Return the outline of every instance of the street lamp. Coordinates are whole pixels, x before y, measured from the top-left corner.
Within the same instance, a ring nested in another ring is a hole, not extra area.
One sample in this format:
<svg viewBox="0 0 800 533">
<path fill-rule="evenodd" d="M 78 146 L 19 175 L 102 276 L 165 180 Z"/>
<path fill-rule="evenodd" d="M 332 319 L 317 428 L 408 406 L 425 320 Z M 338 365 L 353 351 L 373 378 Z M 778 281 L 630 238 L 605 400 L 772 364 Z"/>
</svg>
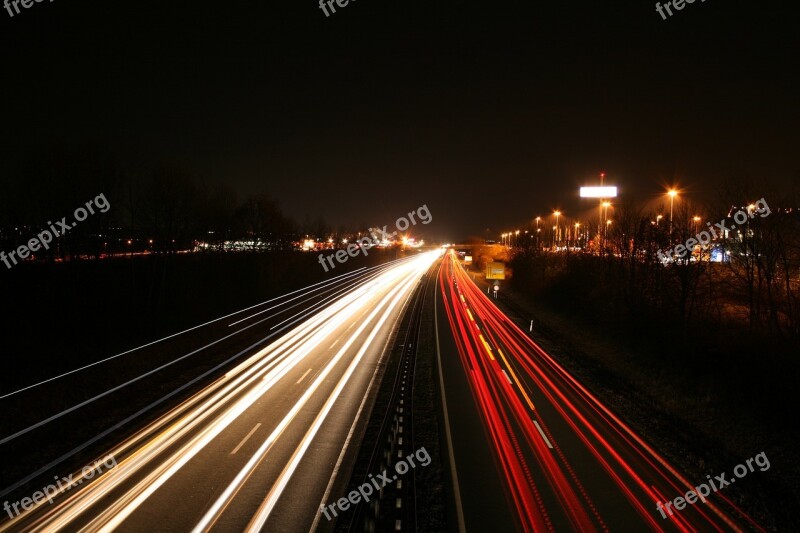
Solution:
<svg viewBox="0 0 800 533">
<path fill-rule="evenodd" d="M 604 201 L 602 204 L 603 209 L 604 207 L 604 212 L 603 219 L 606 220 L 607 218 L 607 208 L 611 206 L 611 202 L 607 201 Z"/>
<path fill-rule="evenodd" d="M 701 221 L 701 217 L 697 216 L 693 216 L 693 220 L 695 224 L 695 236 L 699 235 L 698 234 L 698 230 L 699 222 Z M 703 259 L 703 246 L 701 243 L 698 247 L 699 250 L 698 261 L 702 261 Z"/>
<path fill-rule="evenodd" d="M 607 213 L 608 207 L 612 206 L 611 205 L 611 202 L 607 201 L 603 201 L 601 205 L 602 205 L 603 210 L 603 214 L 602 218 L 603 220 L 607 220 Z"/>
<path fill-rule="evenodd" d="M 656 226 L 658 226 L 660 221 L 663 217 L 663 215 L 657 215 L 656 220 Z"/>
<path fill-rule="evenodd" d="M 670 236 L 672 235 L 673 219 L 673 207 L 674 199 L 678 194 L 679 193 L 675 190 L 673 189 L 668 191 L 668 195 L 670 196 L 670 225 L 669 232 Z"/>
<path fill-rule="evenodd" d="M 558 235 L 559 219 L 561 212 L 557 210 L 553 212 L 556 218 L 556 224 L 555 229 L 556 227 L 556 232 L 555 234 L 557 239 Z"/>
<path fill-rule="evenodd" d="M 747 207 L 748 214 L 747 227 L 747 235 L 749 238 L 750 234 L 750 221 L 753 215 L 753 212 L 756 208 L 755 204 L 749 204 Z"/>
</svg>

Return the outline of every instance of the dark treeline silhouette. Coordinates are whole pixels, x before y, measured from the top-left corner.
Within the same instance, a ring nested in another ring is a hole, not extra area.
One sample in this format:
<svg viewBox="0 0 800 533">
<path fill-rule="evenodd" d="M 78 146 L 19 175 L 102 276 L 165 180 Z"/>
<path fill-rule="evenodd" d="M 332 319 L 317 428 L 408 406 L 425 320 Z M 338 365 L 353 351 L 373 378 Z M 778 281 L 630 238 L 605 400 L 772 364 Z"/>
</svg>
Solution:
<svg viewBox="0 0 800 533">
<path fill-rule="evenodd" d="M 64 217 L 71 223 L 75 210 L 102 193 L 112 207 L 105 213 L 96 212 L 78 224 L 62 237 L 54 240 L 49 250 L 40 250 L 35 255 L 36 259 L 70 259 L 143 252 L 170 253 L 180 250 L 273 250 L 290 249 L 294 241 L 307 234 L 323 239 L 330 231 L 322 219 L 299 225 L 282 212 L 277 203 L 268 193 L 251 194 L 242 198 L 227 184 L 203 179 L 170 162 L 162 162 L 133 170 L 114 157 L 93 149 L 82 151 L 48 150 L 45 154 L 27 159 L 17 174 L 12 176 L 0 198 L 0 249 L 12 251 Z"/>
<path fill-rule="evenodd" d="M 790 358 L 792 368 L 800 368 L 794 360 L 800 342 L 800 201 L 797 191 L 766 192 L 753 183 L 749 186 L 738 183 L 721 190 L 713 203 L 694 205 L 684 198 L 675 208 L 671 232 L 664 211 L 650 211 L 630 200 L 617 203 L 606 239 L 595 238 L 583 250 L 554 252 L 547 246 L 523 239 L 511 250 L 514 287 L 532 298 L 614 332 L 634 342 L 654 345 L 647 351 L 657 358 L 669 354 L 673 361 L 698 362 L 698 355 L 708 364 L 753 364 L 754 358 L 779 362 L 772 368 L 783 369 Z M 673 248 L 718 222 L 728 219 L 761 197 L 765 199 L 771 211 L 769 215 L 758 214 L 699 253 L 671 262 L 662 261 L 657 252 Z M 723 262 L 709 262 L 711 254 L 727 256 Z"/>
</svg>

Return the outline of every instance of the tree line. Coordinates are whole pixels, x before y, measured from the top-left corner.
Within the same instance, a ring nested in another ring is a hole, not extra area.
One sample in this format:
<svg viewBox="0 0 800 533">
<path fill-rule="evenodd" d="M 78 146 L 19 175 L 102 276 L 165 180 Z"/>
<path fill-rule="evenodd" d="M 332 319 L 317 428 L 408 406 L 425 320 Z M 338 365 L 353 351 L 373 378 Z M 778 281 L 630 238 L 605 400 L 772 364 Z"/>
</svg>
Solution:
<svg viewBox="0 0 800 533">
<path fill-rule="evenodd" d="M 95 153 L 50 152 L 43 156 L 28 160 L 4 187 L 5 191 L 0 197 L 0 241 L 3 249 L 11 249 L 26 242 L 61 217 L 71 220 L 74 210 L 102 192 L 112 207 L 105 213 L 94 213 L 56 241 L 49 251 L 39 251 L 37 259 L 66 259 L 141 252 L 170 253 L 194 248 L 201 242 L 203 250 L 222 251 L 230 249 L 225 243 L 238 242 L 247 249 L 289 249 L 296 240 L 306 235 L 322 237 L 331 231 L 322 219 L 298 223 L 284 213 L 269 191 L 241 196 L 227 183 L 203 179 L 173 163 L 163 161 L 144 168 L 135 168 L 121 164 L 116 158 Z"/>
<path fill-rule="evenodd" d="M 643 331 L 714 332 L 706 338 L 728 337 L 769 339 L 774 342 L 800 346 L 800 215 L 797 188 L 772 191 L 766 194 L 753 182 L 749 186 L 739 183 L 721 189 L 713 201 L 702 204 L 685 200 L 675 207 L 672 226 L 657 218 L 664 211 L 649 209 L 633 200 L 624 200 L 614 207 L 613 221 L 605 238 L 595 238 L 581 250 L 564 250 L 557 252 L 530 239 L 520 239 L 509 252 L 514 286 L 536 298 L 545 299 L 600 323 L 614 323 Z M 727 220 L 756 199 L 764 197 L 772 210 L 768 216 L 756 216 L 692 254 L 665 263 L 658 252 L 669 249 L 692 238 L 708 224 Z M 710 261 L 712 251 L 721 262 Z M 488 255 L 504 255 L 496 251 Z"/>
</svg>

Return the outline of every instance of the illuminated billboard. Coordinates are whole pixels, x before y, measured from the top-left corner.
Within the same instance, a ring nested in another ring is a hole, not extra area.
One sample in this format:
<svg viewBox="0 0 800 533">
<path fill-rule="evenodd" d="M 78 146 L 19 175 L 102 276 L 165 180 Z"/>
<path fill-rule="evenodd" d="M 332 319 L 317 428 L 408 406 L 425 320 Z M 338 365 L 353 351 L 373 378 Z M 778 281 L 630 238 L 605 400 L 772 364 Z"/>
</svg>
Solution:
<svg viewBox="0 0 800 533">
<path fill-rule="evenodd" d="M 580 187 L 580 196 L 584 198 L 613 198 L 617 196 L 617 186 L 591 186 L 589 187 Z"/>
</svg>

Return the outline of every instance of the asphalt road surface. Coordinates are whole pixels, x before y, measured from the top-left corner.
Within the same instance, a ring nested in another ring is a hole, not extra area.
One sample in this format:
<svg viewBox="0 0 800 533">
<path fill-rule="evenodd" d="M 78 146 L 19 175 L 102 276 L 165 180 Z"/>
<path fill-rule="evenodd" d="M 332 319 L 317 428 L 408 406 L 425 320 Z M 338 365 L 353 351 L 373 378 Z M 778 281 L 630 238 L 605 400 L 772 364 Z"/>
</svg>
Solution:
<svg viewBox="0 0 800 533">
<path fill-rule="evenodd" d="M 473 283 L 452 251 L 445 259 L 439 274 L 441 303 L 437 308 L 445 393 L 452 435 L 453 459 L 459 480 L 466 531 L 486 530 L 486 524 L 494 523 L 493 531 L 543 531 L 547 530 L 598 531 L 705 531 L 758 530 L 758 526 L 718 491 L 704 502 L 685 505 L 682 510 L 662 506 L 708 480 L 689 480 L 586 389 L 494 305 L 491 298 Z M 485 456 L 484 445 L 491 449 L 493 468 L 476 458 Z M 476 419 L 482 424 L 482 435 L 475 430 Z M 498 503 L 498 495 L 503 494 L 504 503 Z M 656 508 L 660 501 L 664 512 Z"/>
<path fill-rule="evenodd" d="M 344 495 L 335 492 L 348 473 L 342 471 L 357 447 L 351 442 L 374 384 L 375 373 L 393 327 L 400 318 L 407 299 L 424 274 L 441 254 L 436 250 L 402 260 L 358 278 L 356 282 L 295 317 L 289 311 L 271 327 L 294 320 L 296 325 L 185 401 L 102 455 L 115 457 L 116 466 L 88 479 L 78 472 L 73 475 L 74 488 L 60 491 L 52 504 L 42 500 L 34 508 L 0 526 L 0 531 L 27 531 L 63 528 L 73 531 L 306 531 L 330 527 L 320 512 L 320 506 Z M 266 307 L 253 309 L 222 321 L 226 327 L 242 327 L 263 320 Z"/>
</svg>

